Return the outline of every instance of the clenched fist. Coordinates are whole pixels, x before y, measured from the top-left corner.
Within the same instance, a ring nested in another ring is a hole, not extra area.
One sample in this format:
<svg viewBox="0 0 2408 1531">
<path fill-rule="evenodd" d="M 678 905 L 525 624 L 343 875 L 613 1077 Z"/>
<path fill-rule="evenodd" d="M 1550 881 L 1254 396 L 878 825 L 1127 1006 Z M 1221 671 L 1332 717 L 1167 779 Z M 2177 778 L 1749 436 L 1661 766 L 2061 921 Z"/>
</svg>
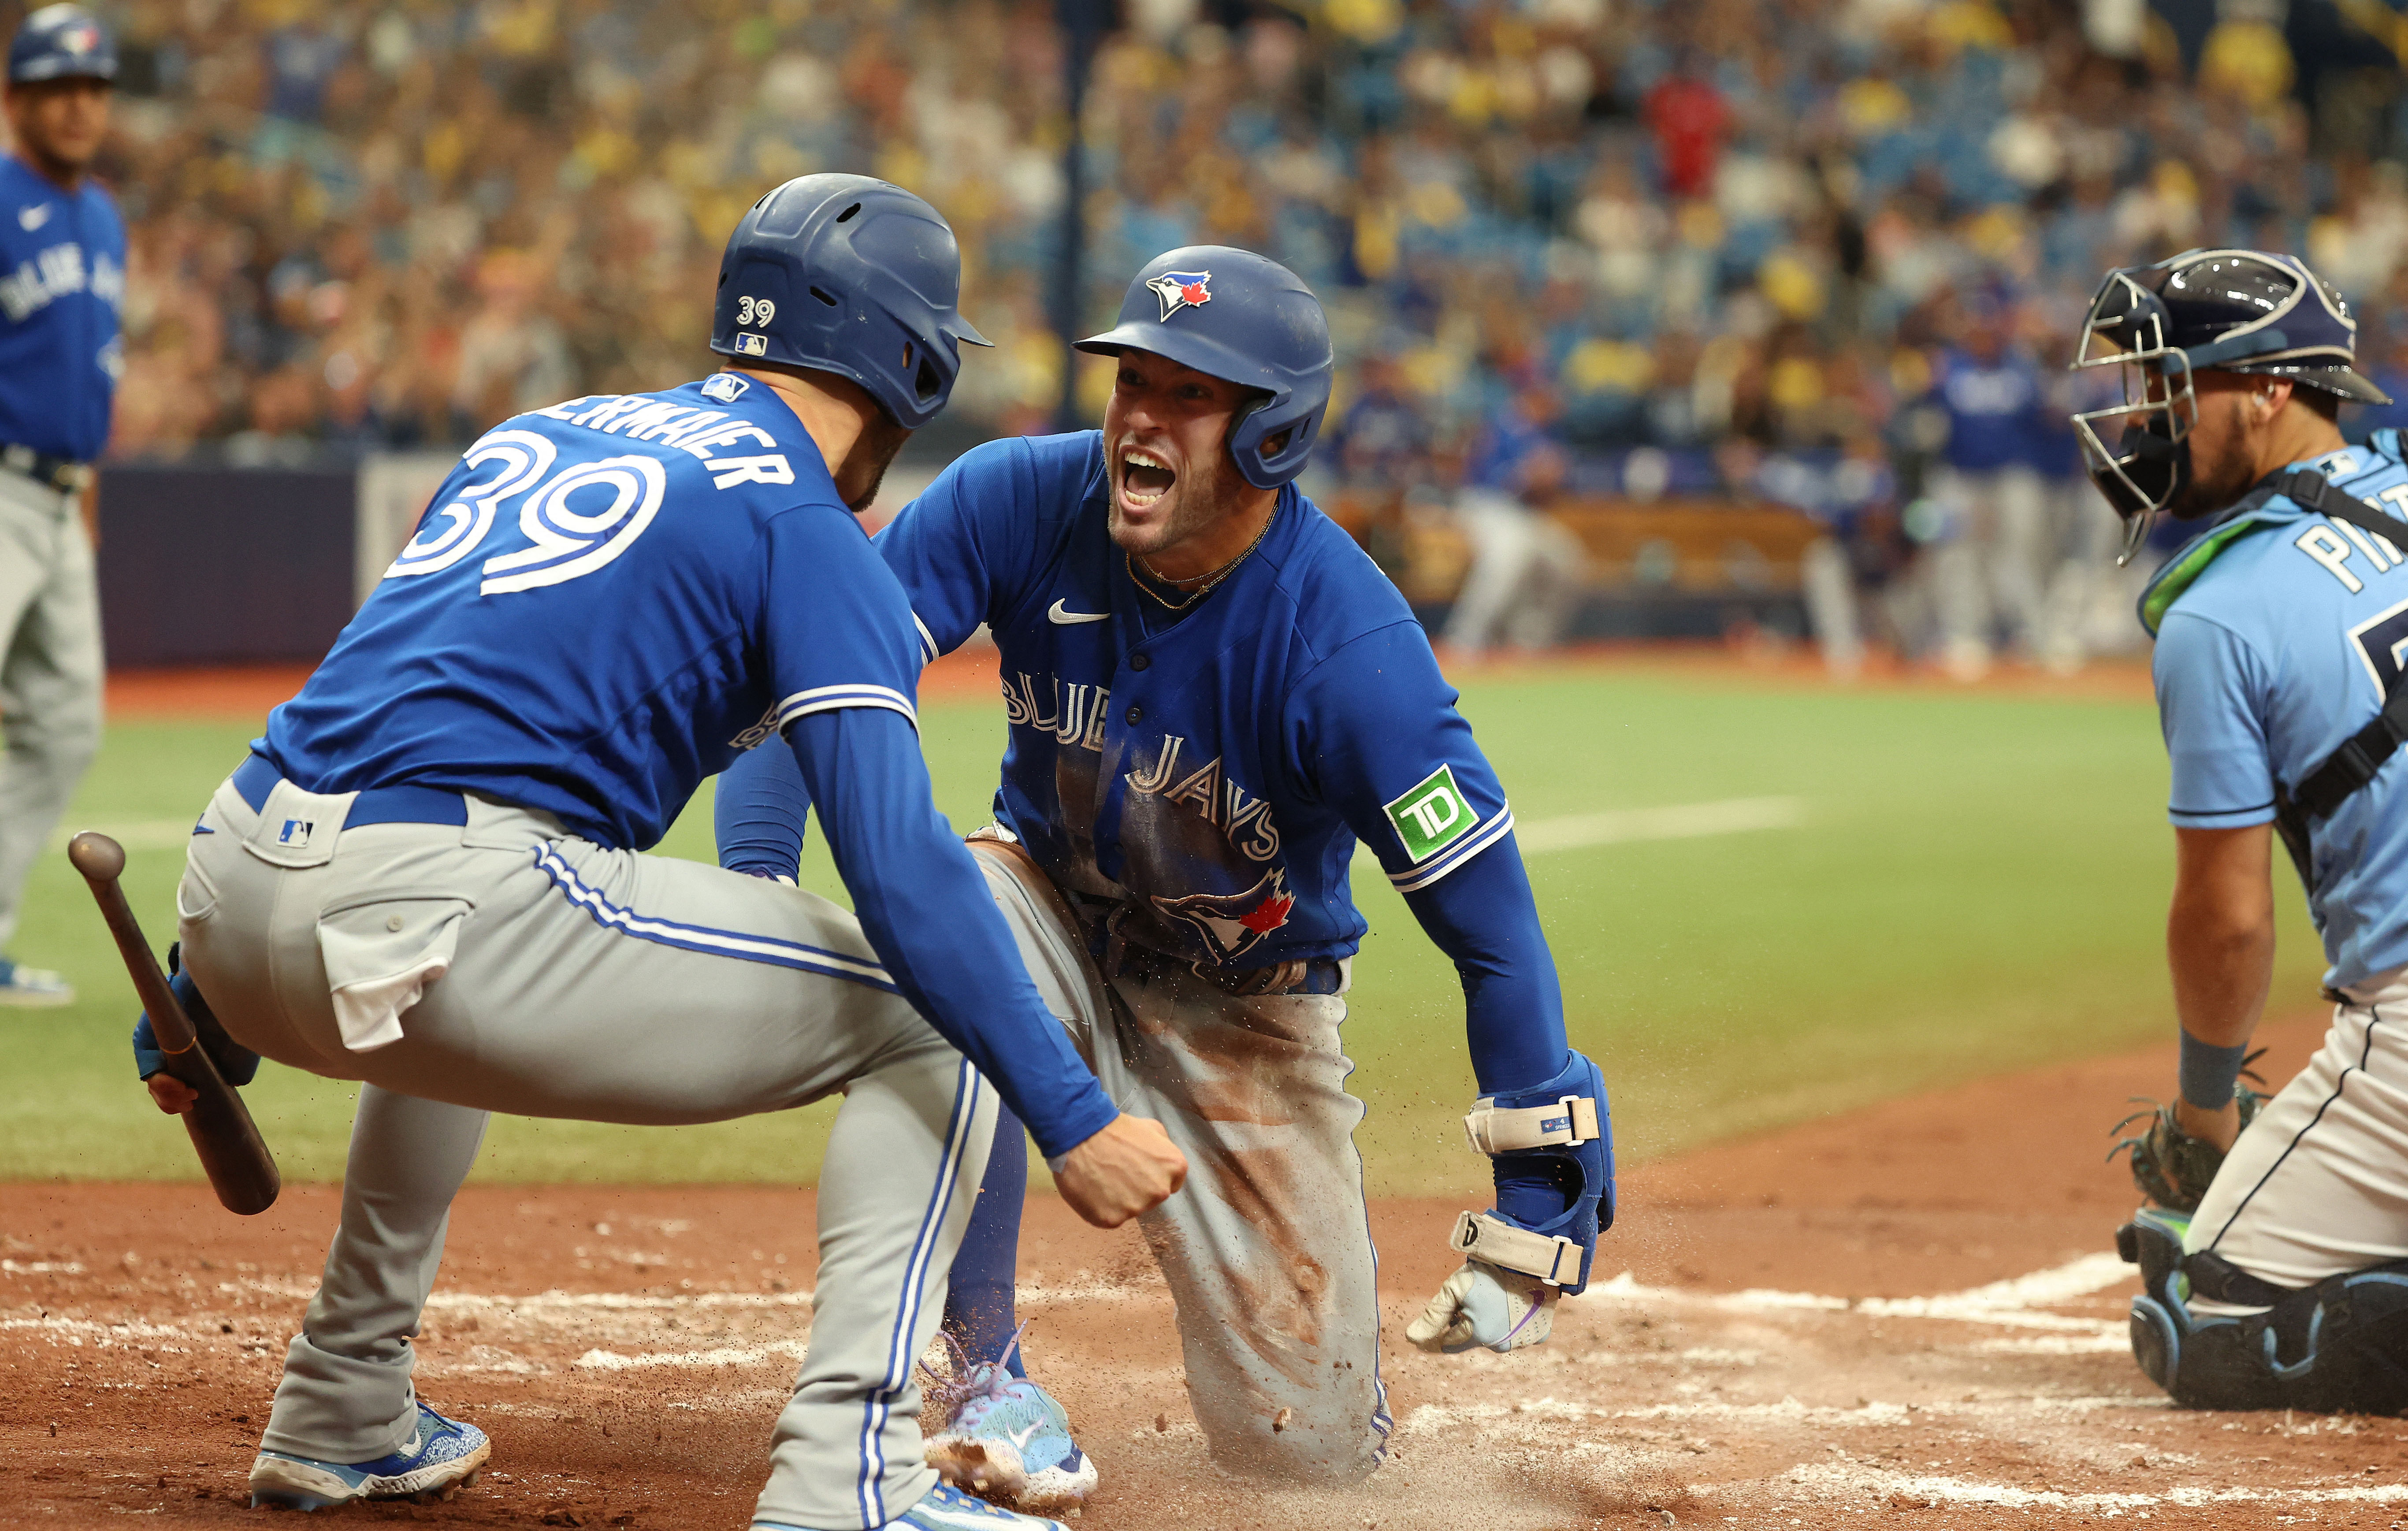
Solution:
<svg viewBox="0 0 2408 1531">
<path fill-rule="evenodd" d="M 1154 1207 L 1181 1189 L 1186 1177 L 1187 1162 L 1158 1122 L 1124 1114 L 1066 1154 L 1054 1171 L 1056 1188 L 1073 1210 L 1095 1226 L 1115 1228 Z"/>
</svg>

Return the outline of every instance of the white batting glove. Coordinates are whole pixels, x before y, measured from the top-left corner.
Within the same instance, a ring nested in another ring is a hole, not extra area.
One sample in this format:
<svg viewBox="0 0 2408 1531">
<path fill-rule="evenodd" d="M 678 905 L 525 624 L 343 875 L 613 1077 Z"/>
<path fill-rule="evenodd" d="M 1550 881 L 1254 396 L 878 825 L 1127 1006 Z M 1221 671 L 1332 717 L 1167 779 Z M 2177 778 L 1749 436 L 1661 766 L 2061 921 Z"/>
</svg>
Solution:
<svg viewBox="0 0 2408 1531">
<path fill-rule="evenodd" d="M 1470 1259 L 1446 1280 L 1422 1314 L 1405 1330 L 1408 1340 L 1424 1351 L 1452 1354 L 1482 1347 L 1502 1353 L 1541 1342 L 1551 1334 L 1554 1308 L 1561 1295 L 1557 1289 L 1530 1277 Z"/>
</svg>

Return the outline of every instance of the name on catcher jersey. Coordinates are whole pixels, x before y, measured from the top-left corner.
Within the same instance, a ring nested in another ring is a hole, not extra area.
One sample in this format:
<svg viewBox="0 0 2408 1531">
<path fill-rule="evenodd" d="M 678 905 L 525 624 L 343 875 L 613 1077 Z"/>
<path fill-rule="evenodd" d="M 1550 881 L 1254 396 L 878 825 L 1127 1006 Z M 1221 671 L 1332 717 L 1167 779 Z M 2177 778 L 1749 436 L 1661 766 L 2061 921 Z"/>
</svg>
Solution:
<svg viewBox="0 0 2408 1531">
<path fill-rule="evenodd" d="M 2255 825 L 2273 820 L 2276 781 L 2292 788 L 2377 714 L 2408 651 L 2408 521 L 2398 539 L 2377 537 L 2274 494 L 2243 508 L 2168 562 L 2143 610 L 2162 609 L 2153 667 L 2172 769 L 2170 817 L 2177 826 L 2211 829 Z M 2326 982 L 2344 988 L 2408 963 L 2408 752 L 2401 752 L 2326 819 L 2314 821 L 2311 908 L 2330 966 Z M 2408 472 L 2392 432 L 2380 432 L 2377 446 L 2353 446 L 2303 464 L 2390 517 L 2408 517 Z"/>
<path fill-rule="evenodd" d="M 1359 837 L 1402 891 L 1427 887 L 1508 836 L 1508 806 L 1402 596 L 1345 533 L 1289 485 L 1260 544 L 1207 598 L 1173 623 L 1137 583 L 1108 531 L 1109 490 L 1099 432 L 989 443 L 957 460 L 875 540 L 908 593 L 933 655 L 953 650 L 984 622 L 998 643 L 1009 735 L 996 814 L 1063 887 L 1118 903 L 1111 932 L 1121 939 L 1193 961 L 1240 968 L 1352 953 L 1367 926 L 1350 896 L 1349 870 Z"/>
<path fill-rule="evenodd" d="M 552 814 L 573 832 L 609 847 L 643 849 L 656 842 L 702 780 L 805 713 L 848 707 L 887 708 L 912 719 L 921 646 L 907 598 L 838 495 L 814 442 L 771 390 L 730 372 L 660 393 L 593 396 L 513 418 L 480 438 L 443 482 L 408 543 L 298 696 L 272 713 L 260 751 L 306 791 L 337 793 L 406 783 L 459 790 Z"/>
</svg>

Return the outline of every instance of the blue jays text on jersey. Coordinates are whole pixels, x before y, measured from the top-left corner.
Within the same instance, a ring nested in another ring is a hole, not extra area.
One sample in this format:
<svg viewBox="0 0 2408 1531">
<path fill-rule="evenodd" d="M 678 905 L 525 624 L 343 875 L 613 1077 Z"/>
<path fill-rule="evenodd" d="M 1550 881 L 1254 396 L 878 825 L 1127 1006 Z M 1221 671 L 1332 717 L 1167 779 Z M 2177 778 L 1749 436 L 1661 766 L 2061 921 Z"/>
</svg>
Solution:
<svg viewBox="0 0 2408 1531">
<path fill-rule="evenodd" d="M 1118 936 L 1193 962 L 1243 968 L 1352 953 L 1366 927 L 1351 898 L 1347 872 L 1359 836 L 1402 891 L 1427 888 L 1509 836 L 1512 815 L 1404 600 L 1344 532 L 1288 485 L 1260 546 L 1194 611 L 1166 624 L 1107 533 L 1109 490 L 1099 432 L 991 443 L 962 457 L 876 538 L 875 546 L 907 589 L 931 656 L 956 647 L 984 622 L 1000 646 L 1009 735 L 996 817 L 1064 888 L 1119 903 Z"/>
<path fill-rule="evenodd" d="M 2178 827 L 2214 829 L 2266 824 L 2275 817 L 2276 782 L 2292 788 L 2378 712 L 2408 647 L 2408 577 L 2395 541 L 2306 510 L 2286 496 L 2261 489 L 2169 560 L 2143 598 L 2143 621 L 2157 634 L 2154 669 L 2172 772 L 2170 818 Z M 2310 905 L 2330 965 L 2327 983 L 2346 989 L 2408 961 L 2408 758 L 2395 755 L 2374 780 L 2314 826 Z M 2302 464 L 2391 517 L 2408 516 L 2408 471 L 2396 432 L 2381 431 L 2369 445 L 2351 447 Z"/>
<path fill-rule="evenodd" d="M 83 463 L 97 457 L 107 443 L 115 387 L 122 368 L 120 315 L 124 294 L 125 231 L 108 193 L 88 179 L 74 193 L 64 190 L 13 156 L 0 156 L 0 443 L 24 446 L 44 454 Z"/>
<path fill-rule="evenodd" d="M 808 712 L 848 707 L 885 708 L 912 719 L 920 645 L 907 602 L 837 494 L 815 446 L 782 400 L 732 373 L 659 393 L 589 397 L 511 419 L 476 442 L 437 494 L 418 531 L 300 694 L 272 714 L 262 751 L 307 790 L 337 793 L 407 782 L 468 792 L 552 814 L 575 833 L 609 847 L 642 849 L 655 842 L 699 783 L 739 751 Z"/>
</svg>

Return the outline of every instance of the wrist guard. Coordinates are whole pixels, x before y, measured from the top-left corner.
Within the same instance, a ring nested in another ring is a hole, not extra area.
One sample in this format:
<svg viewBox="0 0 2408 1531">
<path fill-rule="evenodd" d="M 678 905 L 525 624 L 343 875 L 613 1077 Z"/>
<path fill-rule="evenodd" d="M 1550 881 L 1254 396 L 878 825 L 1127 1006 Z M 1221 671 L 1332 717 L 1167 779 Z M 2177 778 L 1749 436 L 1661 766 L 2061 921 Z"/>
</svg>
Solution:
<svg viewBox="0 0 2408 1531">
<path fill-rule="evenodd" d="M 1495 1160 L 1500 1191 L 1497 1209 L 1460 1216 L 1449 1246 L 1491 1266 L 1536 1278 L 1572 1295 L 1584 1289 L 1598 1237 L 1613 1220 L 1613 1171 L 1608 1095 L 1597 1064 L 1574 1050 L 1559 1075 L 1536 1086 L 1481 1097 L 1464 1122 L 1472 1147 Z"/>
</svg>

